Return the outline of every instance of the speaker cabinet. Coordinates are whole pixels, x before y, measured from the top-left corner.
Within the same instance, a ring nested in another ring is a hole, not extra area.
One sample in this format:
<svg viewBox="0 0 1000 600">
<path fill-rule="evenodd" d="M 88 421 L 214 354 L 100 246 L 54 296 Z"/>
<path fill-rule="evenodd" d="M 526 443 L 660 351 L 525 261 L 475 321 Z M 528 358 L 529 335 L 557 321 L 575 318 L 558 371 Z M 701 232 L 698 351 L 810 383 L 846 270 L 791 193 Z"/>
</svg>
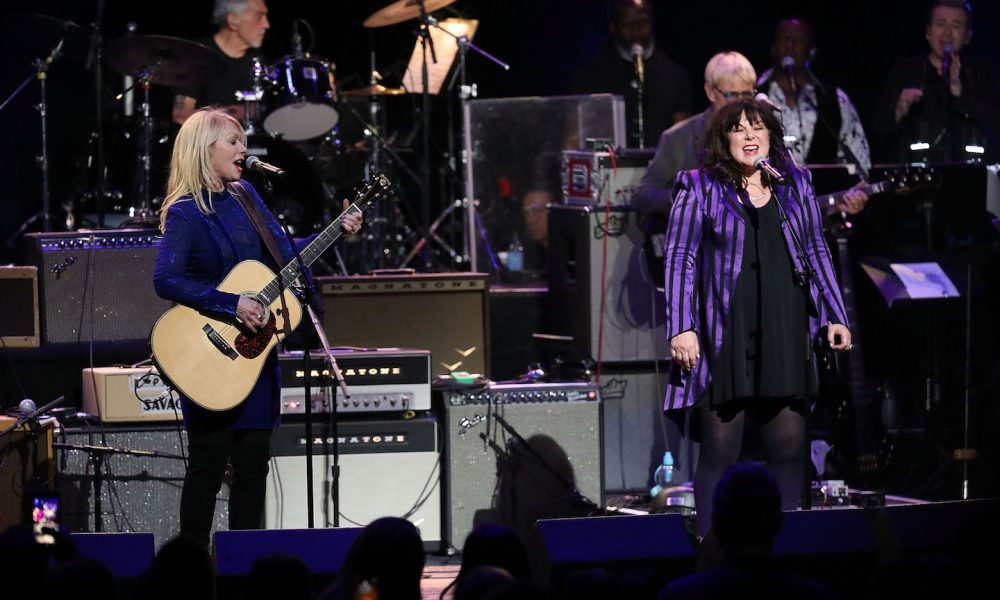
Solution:
<svg viewBox="0 0 1000 600">
<path fill-rule="evenodd" d="M 38 347 L 40 342 L 37 267 L 7 266 L 0 266 L 0 314 L 4 315 L 0 323 L 0 347 Z"/>
<path fill-rule="evenodd" d="M 72 542 L 79 552 L 80 556 L 98 561 L 105 565 L 119 578 L 138 578 L 149 569 L 155 554 L 155 544 L 154 535 L 150 533 L 81 533 L 72 535 Z"/>
<path fill-rule="evenodd" d="M 611 571 L 645 568 L 659 575 L 657 588 L 671 578 L 690 573 L 694 567 L 694 546 L 683 517 L 675 514 L 627 516 L 539 520 L 529 539 L 530 554 L 534 576 L 540 583 L 558 589 L 567 576 L 578 570 L 599 567 Z"/>
<path fill-rule="evenodd" d="M 549 281 L 552 304 L 557 308 L 552 316 L 557 332 L 573 336 L 583 352 L 603 362 L 624 362 L 664 360 L 669 357 L 665 331 L 665 299 L 650 278 L 643 251 L 643 233 L 637 222 L 637 214 L 627 208 L 613 208 L 608 214 L 602 209 L 568 206 L 551 206 L 549 214 Z M 601 335 L 602 315 L 602 271 L 604 292 L 603 313 L 603 339 Z"/>
<path fill-rule="evenodd" d="M 460 549 L 470 531 L 480 523 L 497 522 L 507 525 L 526 537 L 531 527 L 538 519 L 587 515 L 595 505 L 603 506 L 600 392 L 596 386 L 588 384 L 557 384 L 507 385 L 491 384 L 487 389 L 473 393 L 445 392 L 443 398 L 446 468 L 446 537 L 451 546 Z M 573 493 L 574 488 L 582 498 Z"/>
<path fill-rule="evenodd" d="M 155 322 L 172 304 L 158 297 L 153 289 L 152 274 L 160 239 L 154 230 L 129 230 L 125 229 L 94 232 L 34 233 L 26 235 L 28 251 L 40 273 L 40 287 L 42 302 L 42 335 L 44 344 L 65 344 L 99 342 L 115 342 L 147 339 Z"/>
<path fill-rule="evenodd" d="M 185 463 L 179 458 L 187 452 L 187 435 L 179 424 L 172 426 L 150 427 L 105 428 L 103 434 L 98 430 L 67 429 L 58 441 L 78 448 L 60 448 L 55 452 L 59 471 L 57 481 L 64 524 L 72 531 L 95 532 L 95 469 L 86 445 L 100 445 L 129 450 L 155 451 L 177 457 L 154 457 L 111 454 L 104 457 L 100 480 L 101 511 L 99 521 L 104 532 L 152 532 L 158 547 L 179 533 L 180 496 L 185 472 Z M 217 500 L 214 529 L 228 529 L 228 485 L 223 485 Z"/>
<path fill-rule="evenodd" d="M 693 479 L 698 453 L 698 443 L 690 437 L 691 411 L 675 411 L 666 416 L 662 410 L 666 379 L 667 362 L 655 363 L 650 362 L 637 364 L 602 364 L 601 381 L 604 425 L 605 489 L 624 492 L 647 491 L 653 486 L 651 476 L 654 468 L 662 463 L 664 450 L 670 450 L 674 458 L 674 482 L 683 482 Z"/>
<path fill-rule="evenodd" d="M 323 327 L 333 346 L 425 348 L 432 352 L 432 375 L 455 371 L 488 374 L 488 284 L 486 275 L 473 273 L 450 273 L 445 274 L 391 275 L 317 278 L 317 284 L 324 301 Z"/>
<path fill-rule="evenodd" d="M 408 518 L 417 526 L 425 543 L 436 549 L 442 539 L 441 528 L 440 458 L 437 421 L 432 416 L 413 419 L 342 420 L 337 424 L 340 458 L 339 510 L 341 526 L 362 526 L 380 517 L 393 516 Z M 306 488 L 305 425 L 301 423 L 285 423 L 276 430 L 272 439 L 272 467 L 267 486 L 265 525 L 268 529 L 304 528 L 308 525 Z M 333 434 L 325 425 L 313 424 L 314 524 L 318 527 L 333 527 L 335 506 L 331 495 L 332 455 Z"/>
</svg>

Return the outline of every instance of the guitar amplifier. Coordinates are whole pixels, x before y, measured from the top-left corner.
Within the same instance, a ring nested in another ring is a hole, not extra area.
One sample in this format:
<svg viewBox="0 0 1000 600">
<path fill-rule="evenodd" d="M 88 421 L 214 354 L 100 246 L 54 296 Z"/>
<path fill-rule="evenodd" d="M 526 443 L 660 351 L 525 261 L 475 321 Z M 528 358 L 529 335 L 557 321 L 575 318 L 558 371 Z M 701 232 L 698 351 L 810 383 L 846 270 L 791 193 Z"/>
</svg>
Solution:
<svg viewBox="0 0 1000 600">
<path fill-rule="evenodd" d="M 423 411 L 431 409 L 431 359 L 429 351 L 416 349 L 382 348 L 369 350 L 337 349 L 332 352 L 350 393 L 350 398 L 343 398 L 329 367 L 325 353 L 318 351 L 310 351 L 311 391 L 314 412 L 325 413 L 331 410 L 331 389 L 338 397 L 337 412 L 348 413 Z M 303 351 L 279 354 L 282 375 L 281 414 L 301 414 L 305 412 L 304 399 L 304 360 Z"/>
<path fill-rule="evenodd" d="M 181 418 L 180 406 L 177 394 L 168 389 L 155 367 L 133 368 L 104 367 L 82 369 L 83 407 L 85 411 L 96 416 L 103 422 L 143 422 L 176 421 Z"/>
<path fill-rule="evenodd" d="M 451 545 L 460 549 L 469 532 L 479 523 L 498 522 L 526 535 L 537 519 L 586 515 L 586 498 L 599 505 L 603 503 L 603 455 L 600 387 L 589 383 L 518 384 L 492 384 L 484 390 L 444 392 L 442 418 L 445 436 L 446 534 Z M 526 448 L 502 423 L 509 425 L 526 443 Z M 567 489 L 570 485 L 584 497 L 579 499 Z"/>
<path fill-rule="evenodd" d="M 564 150 L 562 156 L 562 199 L 565 204 L 589 206 L 603 206 L 610 201 L 611 206 L 627 206 L 631 204 L 631 194 L 638 185 L 653 155 L 654 150 L 650 149 L 645 152 L 630 148 L 625 155 L 614 155 L 607 151 Z"/>
<path fill-rule="evenodd" d="M 369 348 L 402 347 L 429 349 L 432 356 L 432 371 L 434 375 L 462 371 L 488 375 L 488 299 L 489 287 L 486 275 L 481 273 L 445 273 L 338 277 L 317 277 L 316 282 L 324 301 L 323 328 L 333 345 Z"/>
<path fill-rule="evenodd" d="M 159 298 L 153 288 L 152 273 L 161 238 L 155 230 L 122 230 L 57 233 L 32 233 L 25 236 L 27 245 L 26 254 L 39 269 L 43 344 L 68 344 L 96 342 L 116 342 L 147 339 L 155 322 L 171 305 L 169 301 Z"/>
<path fill-rule="evenodd" d="M 0 314 L 4 315 L 0 323 L 0 347 L 38 347 L 40 339 L 38 303 L 38 276 L 36 267 L 14 266 L 0 266 Z"/>
</svg>

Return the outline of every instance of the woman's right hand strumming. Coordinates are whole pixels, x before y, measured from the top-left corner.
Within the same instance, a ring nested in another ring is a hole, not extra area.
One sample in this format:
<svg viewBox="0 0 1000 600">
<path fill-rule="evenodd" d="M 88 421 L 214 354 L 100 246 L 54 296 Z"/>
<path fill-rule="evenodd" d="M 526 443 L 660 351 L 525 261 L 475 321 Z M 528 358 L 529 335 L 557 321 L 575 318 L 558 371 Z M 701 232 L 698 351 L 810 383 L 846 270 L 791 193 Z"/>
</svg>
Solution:
<svg viewBox="0 0 1000 600">
<path fill-rule="evenodd" d="M 693 370 L 700 356 L 700 350 L 697 334 L 693 331 L 686 331 L 673 337 L 670 342 L 671 354 L 672 360 L 686 370 Z"/>
</svg>

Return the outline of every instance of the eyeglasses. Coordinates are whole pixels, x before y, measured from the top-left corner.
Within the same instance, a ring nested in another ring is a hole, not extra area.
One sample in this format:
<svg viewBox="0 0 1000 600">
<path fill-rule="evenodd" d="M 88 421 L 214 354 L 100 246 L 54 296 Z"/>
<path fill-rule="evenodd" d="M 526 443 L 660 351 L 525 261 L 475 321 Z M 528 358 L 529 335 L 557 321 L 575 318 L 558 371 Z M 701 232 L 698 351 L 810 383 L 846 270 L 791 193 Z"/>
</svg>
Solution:
<svg viewBox="0 0 1000 600">
<path fill-rule="evenodd" d="M 725 100 L 730 101 L 741 99 L 752 99 L 757 95 L 757 90 L 755 89 L 747 91 L 724 91 L 716 87 L 716 91 L 723 96 Z"/>
</svg>

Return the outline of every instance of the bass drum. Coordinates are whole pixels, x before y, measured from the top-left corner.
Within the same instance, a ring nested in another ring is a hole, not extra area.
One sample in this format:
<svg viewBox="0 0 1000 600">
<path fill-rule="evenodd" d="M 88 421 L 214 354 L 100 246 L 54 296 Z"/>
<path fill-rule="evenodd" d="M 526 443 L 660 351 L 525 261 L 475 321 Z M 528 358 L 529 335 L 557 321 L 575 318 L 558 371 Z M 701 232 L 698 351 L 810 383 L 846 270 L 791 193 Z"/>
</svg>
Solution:
<svg viewBox="0 0 1000 600">
<path fill-rule="evenodd" d="M 282 168 L 286 173 L 285 177 L 266 180 L 263 175 L 249 171 L 244 171 L 244 177 L 259 193 L 267 206 L 275 216 L 289 227 L 293 236 L 306 236 L 322 228 L 327 220 L 326 207 L 330 204 L 325 186 L 314 165 L 313 155 L 309 146 L 290 142 L 264 134 L 248 135 L 247 156 L 254 155 L 264 161 Z M 266 183 L 271 183 L 274 192 L 267 194 Z"/>
</svg>

